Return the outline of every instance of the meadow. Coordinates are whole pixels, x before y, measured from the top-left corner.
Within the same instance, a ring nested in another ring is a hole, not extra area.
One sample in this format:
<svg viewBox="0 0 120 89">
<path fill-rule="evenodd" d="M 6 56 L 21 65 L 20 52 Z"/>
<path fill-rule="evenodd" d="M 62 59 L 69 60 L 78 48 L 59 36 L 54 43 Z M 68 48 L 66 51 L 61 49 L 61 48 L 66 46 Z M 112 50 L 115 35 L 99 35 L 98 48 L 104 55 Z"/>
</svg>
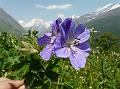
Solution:
<svg viewBox="0 0 120 89">
<path fill-rule="evenodd" d="M 45 61 L 40 57 L 39 52 L 44 48 L 39 46 L 38 47 L 37 41 L 38 35 L 37 37 L 38 32 L 34 30 L 34 31 L 29 30 L 24 36 L 17 36 L 13 34 L 4 32 L 0 33 L 0 77 L 6 77 L 12 79 L 25 79 L 25 82 L 26 86 L 30 86 L 31 88 L 32 89 L 120 89 L 120 41 L 120 37 L 108 32 L 106 33 L 99 33 L 99 35 L 95 35 L 97 34 L 93 32 L 91 32 L 90 42 L 92 51 L 87 59 L 87 62 L 85 67 L 79 70 L 75 70 L 71 65 L 68 59 L 58 58 L 53 55 L 49 61 Z"/>
</svg>

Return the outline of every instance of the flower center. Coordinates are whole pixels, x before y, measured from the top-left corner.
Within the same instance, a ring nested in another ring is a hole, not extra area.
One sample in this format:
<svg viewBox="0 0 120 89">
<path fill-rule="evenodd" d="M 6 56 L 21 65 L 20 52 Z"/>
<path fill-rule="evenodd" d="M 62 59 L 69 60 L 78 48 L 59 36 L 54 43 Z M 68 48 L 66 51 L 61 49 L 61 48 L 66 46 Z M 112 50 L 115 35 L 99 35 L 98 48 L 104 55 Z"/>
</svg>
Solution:
<svg viewBox="0 0 120 89">
<path fill-rule="evenodd" d="M 72 43 L 74 46 L 79 45 L 80 39 L 75 39 Z"/>
<path fill-rule="evenodd" d="M 74 41 L 71 40 L 67 42 L 67 46 L 70 47 L 71 45 L 75 46 L 79 45 L 80 39 L 74 39 Z"/>
</svg>

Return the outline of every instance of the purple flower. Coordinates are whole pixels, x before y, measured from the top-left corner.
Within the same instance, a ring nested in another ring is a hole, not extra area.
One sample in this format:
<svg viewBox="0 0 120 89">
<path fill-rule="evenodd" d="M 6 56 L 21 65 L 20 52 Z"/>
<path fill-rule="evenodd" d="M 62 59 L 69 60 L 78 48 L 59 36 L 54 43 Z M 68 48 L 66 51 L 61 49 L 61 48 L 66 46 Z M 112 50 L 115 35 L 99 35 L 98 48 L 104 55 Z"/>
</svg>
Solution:
<svg viewBox="0 0 120 89">
<path fill-rule="evenodd" d="M 60 27 L 60 32 L 55 41 L 56 46 L 57 45 L 54 51 L 55 51 L 56 56 L 58 57 L 67 58 L 69 57 L 71 63 L 74 68 L 78 70 L 79 69 L 84 67 L 86 63 L 86 58 L 89 54 L 90 50 L 89 40 L 90 34 L 90 32 L 84 25 L 80 24 L 77 26 L 76 26 L 74 21 L 70 18 L 65 19 L 61 24 Z"/>
<path fill-rule="evenodd" d="M 87 58 L 91 49 L 90 48 L 89 41 L 90 33 L 89 29 L 87 29 L 84 25 L 80 24 L 76 26 L 75 24 L 77 24 L 70 18 L 65 19 L 62 23 L 61 17 L 60 19 L 59 17 L 58 19 L 54 21 L 51 25 L 51 27 L 52 31 L 50 33 L 44 34 L 45 35 L 39 38 L 38 39 L 38 45 L 46 45 L 46 47 L 40 52 L 40 56 L 45 60 L 49 60 L 53 52 L 57 57 L 68 58 L 69 58 L 71 63 L 74 68 L 78 70 L 79 69 L 84 67 L 86 63 L 86 56 Z"/>
<path fill-rule="evenodd" d="M 54 54 L 54 46 L 55 46 L 54 42 L 59 32 L 59 26 L 62 21 L 61 18 L 58 18 L 58 19 L 54 21 L 51 25 L 51 27 L 52 31 L 50 33 L 44 34 L 45 35 L 39 38 L 38 38 L 37 42 L 38 40 L 38 45 L 41 46 L 42 45 L 46 45 L 46 47 L 40 52 L 40 56 L 45 60 L 49 60 L 52 54 L 53 52 Z"/>
</svg>

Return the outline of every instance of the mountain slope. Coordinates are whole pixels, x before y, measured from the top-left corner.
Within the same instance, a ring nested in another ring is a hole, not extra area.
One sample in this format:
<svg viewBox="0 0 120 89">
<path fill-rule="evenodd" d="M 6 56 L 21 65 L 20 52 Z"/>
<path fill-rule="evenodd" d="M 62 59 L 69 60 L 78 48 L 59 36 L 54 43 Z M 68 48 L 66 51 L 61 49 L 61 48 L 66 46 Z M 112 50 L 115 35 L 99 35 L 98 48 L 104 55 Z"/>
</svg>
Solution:
<svg viewBox="0 0 120 89">
<path fill-rule="evenodd" d="M 18 22 L 9 15 L 1 8 L 0 9 L 0 32 L 10 32 L 20 34 L 24 34 L 26 31 Z"/>
<path fill-rule="evenodd" d="M 120 4 L 110 4 L 108 5 L 107 5 L 96 11 L 92 13 L 81 16 L 77 21 L 78 23 L 82 23 L 86 24 L 89 28 L 93 27 L 97 30 L 101 31 L 102 32 L 114 32 L 112 33 L 120 35 Z"/>
<path fill-rule="evenodd" d="M 114 32 L 112 33 L 120 35 L 120 8 L 117 8 L 117 9 L 110 11 L 98 17 L 97 18 L 90 21 L 86 23 L 88 27 L 93 27 L 97 30 L 101 31 L 102 32 Z"/>
</svg>

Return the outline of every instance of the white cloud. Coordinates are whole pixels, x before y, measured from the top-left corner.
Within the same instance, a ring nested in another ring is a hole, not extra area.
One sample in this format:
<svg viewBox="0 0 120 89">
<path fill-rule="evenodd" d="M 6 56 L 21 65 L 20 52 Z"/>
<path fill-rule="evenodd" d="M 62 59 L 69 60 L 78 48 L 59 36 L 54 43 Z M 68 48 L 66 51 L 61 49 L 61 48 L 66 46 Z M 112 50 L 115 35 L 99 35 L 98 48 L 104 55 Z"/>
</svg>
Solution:
<svg viewBox="0 0 120 89">
<path fill-rule="evenodd" d="M 34 18 L 28 22 L 23 21 L 25 20 L 20 20 L 18 21 L 21 25 L 22 26 L 25 28 L 34 27 L 42 27 L 49 28 L 50 26 L 50 21 L 45 21 L 42 19 L 36 18 Z"/>
<path fill-rule="evenodd" d="M 29 21 L 27 22 L 23 21 L 25 20 L 20 20 L 18 21 L 21 25 L 22 26 L 25 28 L 34 27 L 40 27 L 49 28 L 51 23 L 54 21 L 46 21 L 42 19 L 38 18 L 34 18 Z M 59 13 L 58 12 L 57 17 L 59 17 L 63 19 L 65 19 L 66 18 L 64 14 L 63 13 Z M 68 17 L 72 17 L 74 19 L 76 19 L 80 17 L 81 16 L 75 15 L 73 15 Z"/>
<path fill-rule="evenodd" d="M 57 18 L 58 17 L 64 18 L 64 14 L 60 13 L 61 14 L 57 14 Z"/>
<path fill-rule="evenodd" d="M 24 27 L 26 23 L 24 20 L 19 20 L 18 23 L 22 26 Z"/>
<path fill-rule="evenodd" d="M 35 4 L 36 9 L 37 8 L 41 8 L 45 9 L 45 6 L 39 4 Z"/>
<path fill-rule="evenodd" d="M 58 4 L 60 5 L 55 4 L 46 6 L 38 4 L 35 4 L 35 5 L 36 8 L 40 8 L 49 10 L 58 9 L 68 9 L 73 6 L 71 5 L 73 4 Z"/>
<path fill-rule="evenodd" d="M 70 16 L 74 19 L 75 18 L 79 18 L 81 16 L 75 15 Z"/>
<path fill-rule="evenodd" d="M 41 23 L 43 26 L 44 22 L 42 19 L 38 19 L 34 18 L 26 24 L 25 27 L 33 27 L 35 24 L 35 26 L 39 26 Z"/>
</svg>

